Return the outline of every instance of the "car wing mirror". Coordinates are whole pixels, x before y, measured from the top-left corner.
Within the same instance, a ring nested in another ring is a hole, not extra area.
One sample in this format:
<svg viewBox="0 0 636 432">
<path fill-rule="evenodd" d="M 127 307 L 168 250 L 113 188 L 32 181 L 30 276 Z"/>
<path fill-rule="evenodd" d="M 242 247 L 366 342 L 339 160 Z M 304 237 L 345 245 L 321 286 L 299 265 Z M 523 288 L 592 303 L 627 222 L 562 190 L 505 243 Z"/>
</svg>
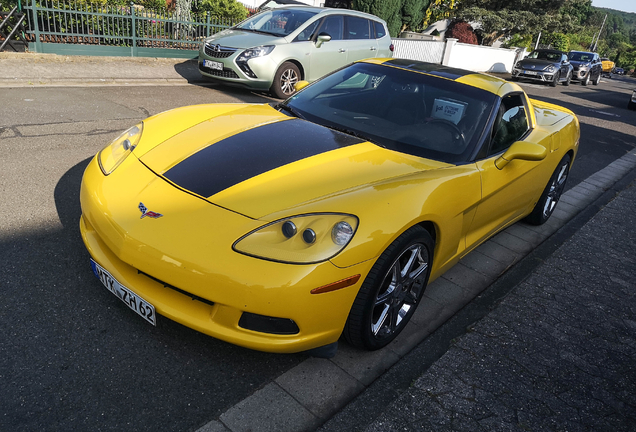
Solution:
<svg viewBox="0 0 636 432">
<path fill-rule="evenodd" d="M 325 33 L 320 33 L 317 38 L 316 43 L 316 47 L 319 48 L 321 47 L 323 43 L 328 42 L 331 40 L 331 36 L 329 34 Z"/>
<path fill-rule="evenodd" d="M 520 141 L 513 143 L 504 154 L 495 160 L 495 166 L 501 170 L 510 162 L 516 159 L 530 161 L 539 161 L 544 159 L 547 155 L 547 147 L 535 143 Z"/>
<path fill-rule="evenodd" d="M 307 86 L 308 84 L 309 86 L 309 82 L 304 80 L 303 80 L 296 82 L 294 85 L 295 91 L 297 92 L 301 90 Z"/>
</svg>

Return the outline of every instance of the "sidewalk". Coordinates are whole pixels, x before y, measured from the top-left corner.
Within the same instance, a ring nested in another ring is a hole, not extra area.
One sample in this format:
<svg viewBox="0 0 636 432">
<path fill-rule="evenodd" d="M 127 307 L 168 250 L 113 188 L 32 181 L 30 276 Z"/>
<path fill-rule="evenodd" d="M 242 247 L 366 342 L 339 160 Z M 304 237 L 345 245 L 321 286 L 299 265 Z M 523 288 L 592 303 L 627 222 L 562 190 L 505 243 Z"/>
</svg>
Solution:
<svg viewBox="0 0 636 432">
<path fill-rule="evenodd" d="M 495 308 L 452 343 L 450 349 L 386 407 L 373 402 L 385 391 L 392 391 L 390 382 L 374 384 L 346 408 L 322 427 L 320 431 L 362 430 L 366 432 L 450 430 L 471 432 L 482 431 L 636 431 L 636 254 L 636 181 L 609 203 L 498 304 Z M 411 362 L 425 358 L 430 345 L 424 342 L 409 355 Z M 387 375 L 396 375 L 407 371 L 392 370 Z"/>
<path fill-rule="evenodd" d="M 134 57 L 113 57 L 67 56 L 49 54 L 0 52 L 0 87 L 50 86 L 105 85 L 175 85 L 193 83 L 206 83 L 205 79 L 199 74 L 196 60 Z"/>
</svg>

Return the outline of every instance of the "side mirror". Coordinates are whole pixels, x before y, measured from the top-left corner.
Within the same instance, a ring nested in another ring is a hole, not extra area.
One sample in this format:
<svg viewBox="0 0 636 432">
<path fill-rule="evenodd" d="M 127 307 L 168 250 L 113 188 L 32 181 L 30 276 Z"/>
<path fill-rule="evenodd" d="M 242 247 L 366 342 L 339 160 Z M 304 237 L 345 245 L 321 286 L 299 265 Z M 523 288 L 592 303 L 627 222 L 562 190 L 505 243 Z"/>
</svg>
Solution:
<svg viewBox="0 0 636 432">
<path fill-rule="evenodd" d="M 501 170 L 510 162 L 516 159 L 520 160 L 535 161 L 543 160 L 547 155 L 547 148 L 541 145 L 533 143 L 521 141 L 517 141 L 511 145 L 507 151 L 495 161 L 495 166 Z"/>
<path fill-rule="evenodd" d="M 328 42 L 331 40 L 331 36 L 329 34 L 325 33 L 320 33 L 317 38 L 316 43 L 316 47 L 319 48 L 321 47 L 323 43 Z"/>
<path fill-rule="evenodd" d="M 296 82 L 294 85 L 295 91 L 297 92 L 301 90 L 307 86 L 308 84 L 309 86 L 309 82 L 304 80 L 303 80 Z"/>
</svg>

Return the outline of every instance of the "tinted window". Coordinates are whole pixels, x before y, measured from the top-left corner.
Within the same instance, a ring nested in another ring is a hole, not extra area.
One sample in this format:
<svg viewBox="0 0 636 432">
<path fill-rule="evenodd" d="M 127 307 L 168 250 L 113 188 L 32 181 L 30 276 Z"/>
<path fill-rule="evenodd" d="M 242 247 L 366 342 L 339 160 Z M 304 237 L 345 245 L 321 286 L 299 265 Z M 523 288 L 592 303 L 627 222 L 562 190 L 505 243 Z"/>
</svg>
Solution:
<svg viewBox="0 0 636 432">
<path fill-rule="evenodd" d="M 545 51 L 532 51 L 528 56 L 528 58 L 533 59 L 537 59 L 553 61 L 560 61 L 561 57 L 561 53 L 557 52 Z"/>
<path fill-rule="evenodd" d="M 333 16 L 329 16 L 324 19 L 323 23 L 320 28 L 319 34 L 324 33 L 328 34 L 332 40 L 339 40 L 343 39 L 343 17 L 338 15 Z"/>
<path fill-rule="evenodd" d="M 290 98 L 286 103 L 308 120 L 334 129 L 351 131 L 351 133 L 392 150 L 451 163 L 467 161 L 478 143 L 494 105 L 498 99 L 496 95 L 481 89 L 446 79 L 393 67 L 363 63 L 356 63 L 323 78 Z"/>
<path fill-rule="evenodd" d="M 345 39 L 370 39 L 370 30 L 369 21 L 363 18 L 351 16 L 345 16 L 346 30 L 346 35 Z"/>
<path fill-rule="evenodd" d="M 375 21 L 373 21 L 373 23 L 375 27 L 375 37 L 377 38 L 381 38 L 385 36 L 386 35 L 386 31 L 383 24 Z"/>
<path fill-rule="evenodd" d="M 499 110 L 498 115 L 493 128 L 493 135 L 489 155 L 496 154 L 507 149 L 511 145 L 522 138 L 528 130 L 528 125 L 526 109 L 521 96 L 517 94 L 515 95 L 509 95 L 503 98 Z"/>
</svg>

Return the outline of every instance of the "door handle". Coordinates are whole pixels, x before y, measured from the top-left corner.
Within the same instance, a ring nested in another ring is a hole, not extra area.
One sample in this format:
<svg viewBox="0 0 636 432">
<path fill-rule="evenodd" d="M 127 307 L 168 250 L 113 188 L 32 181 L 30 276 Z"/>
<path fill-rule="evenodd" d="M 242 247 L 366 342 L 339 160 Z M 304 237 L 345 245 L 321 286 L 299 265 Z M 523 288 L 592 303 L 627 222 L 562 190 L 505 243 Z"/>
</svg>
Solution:
<svg viewBox="0 0 636 432">
<path fill-rule="evenodd" d="M 373 51 L 377 50 L 377 48 L 375 47 L 371 47 L 370 50 Z"/>
<path fill-rule="evenodd" d="M 346 49 L 340 48 L 339 51 L 341 53 L 345 53 L 346 51 Z"/>
</svg>

